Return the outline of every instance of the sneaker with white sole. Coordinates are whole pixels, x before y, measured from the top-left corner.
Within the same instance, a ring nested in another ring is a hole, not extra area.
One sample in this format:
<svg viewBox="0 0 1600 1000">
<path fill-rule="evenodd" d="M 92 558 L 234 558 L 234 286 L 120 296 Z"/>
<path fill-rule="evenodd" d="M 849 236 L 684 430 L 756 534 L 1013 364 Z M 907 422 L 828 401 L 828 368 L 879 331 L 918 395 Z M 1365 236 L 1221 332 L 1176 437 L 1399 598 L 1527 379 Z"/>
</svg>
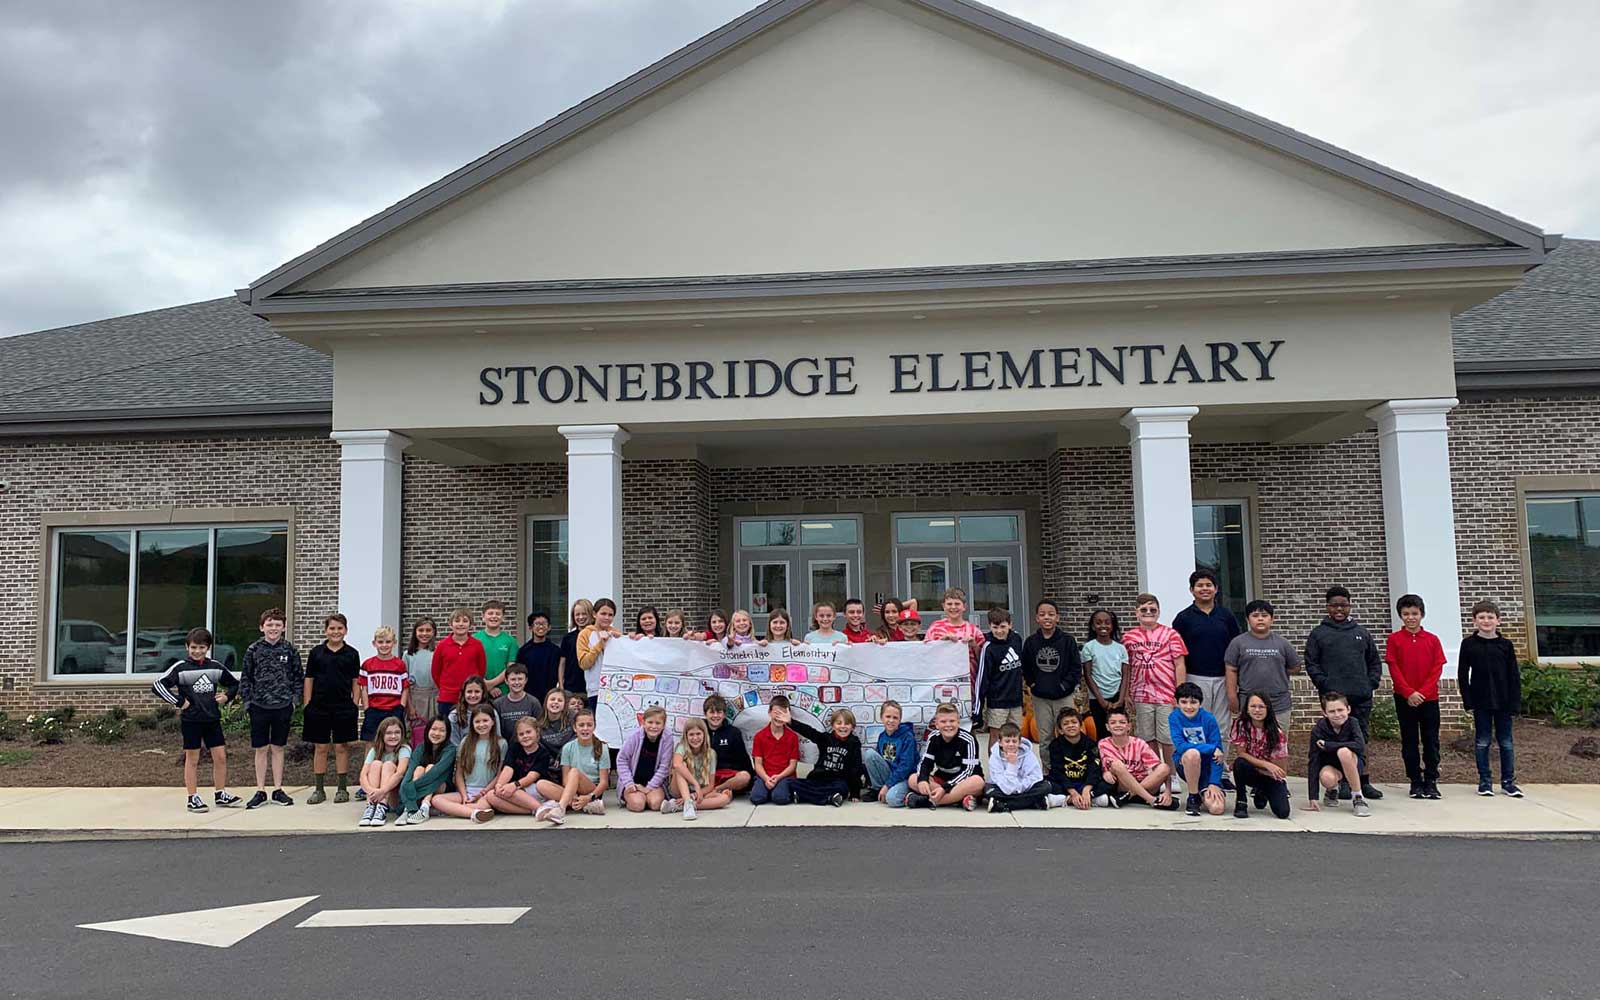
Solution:
<svg viewBox="0 0 1600 1000">
<path fill-rule="evenodd" d="M 830 796 L 829 803 L 835 807 L 842 807 L 846 800 L 844 793 L 837 792 Z"/>
<path fill-rule="evenodd" d="M 1059 794 L 1046 794 L 1045 801 L 1047 808 L 1063 808 L 1067 806 L 1068 802 L 1067 796 Z"/>
<path fill-rule="evenodd" d="M 1487 781 L 1481 781 L 1477 787 L 1477 795 L 1487 797 L 1493 797 L 1495 794 L 1491 783 Z"/>
<path fill-rule="evenodd" d="M 664 816 L 682 811 L 684 808 L 684 801 L 673 798 L 664 799 L 659 810 Z"/>
<path fill-rule="evenodd" d="M 977 804 L 977 797 L 973 795 L 968 795 L 962 798 L 961 804 L 964 810 L 970 812 L 975 811 Z"/>
<path fill-rule="evenodd" d="M 401 809 L 395 823 L 397 827 L 410 825 L 412 813 Z"/>
<path fill-rule="evenodd" d="M 1365 798 L 1361 796 L 1357 796 L 1352 798 L 1352 809 L 1354 816 L 1363 818 L 1371 816 L 1371 810 Z"/>
<path fill-rule="evenodd" d="M 1323 804 L 1325 808 L 1336 808 L 1340 797 L 1337 789 L 1325 789 L 1323 797 Z"/>
<path fill-rule="evenodd" d="M 214 795 L 215 804 L 220 807 L 229 808 L 237 806 L 243 802 L 242 798 L 232 794 L 225 790 L 217 790 Z"/>
<path fill-rule="evenodd" d="M 998 801 L 992 796 L 989 796 L 985 798 L 987 812 L 993 813 L 998 811 L 999 807 Z"/>
<path fill-rule="evenodd" d="M 473 811 L 471 815 L 472 823 L 479 824 L 487 823 L 494 818 L 495 814 L 493 808 L 481 807 Z"/>
<path fill-rule="evenodd" d="M 535 821 L 543 821 L 549 819 L 551 813 L 559 807 L 556 802 L 546 801 L 539 806 L 534 814 Z"/>
<path fill-rule="evenodd" d="M 188 795 L 187 802 L 187 809 L 191 812 L 206 812 L 210 809 L 200 795 L 196 794 Z"/>
<path fill-rule="evenodd" d="M 1516 798 L 1520 798 L 1524 797 L 1524 793 L 1514 781 L 1503 781 L 1501 787 L 1503 793 L 1510 797 Z"/>
<path fill-rule="evenodd" d="M 1094 797 L 1093 801 L 1093 805 L 1098 807 L 1115 809 L 1121 807 L 1121 802 L 1117 797 L 1110 794 L 1102 794 Z"/>
<path fill-rule="evenodd" d="M 682 812 L 685 820 L 695 820 L 697 817 L 697 811 L 692 800 L 685 800 L 683 806 Z"/>
<path fill-rule="evenodd" d="M 385 825 L 390 808 L 387 804 L 381 803 L 376 805 L 373 819 L 370 825 L 374 827 L 381 827 Z"/>
<path fill-rule="evenodd" d="M 376 809 L 376 805 L 370 804 L 365 807 L 361 817 L 358 822 L 358 826 L 365 827 L 371 827 Z"/>
<path fill-rule="evenodd" d="M 261 790 L 257 790 L 252 796 L 246 805 L 246 810 L 253 810 L 261 807 L 267 804 L 269 800 L 265 791 Z"/>
<path fill-rule="evenodd" d="M 592 800 L 585 806 L 583 811 L 587 814 L 594 815 L 604 815 L 605 811 L 605 806 L 603 801 L 597 798 Z"/>
<path fill-rule="evenodd" d="M 565 809 L 561 806 L 558 803 L 553 809 L 548 816 L 548 820 L 555 825 L 563 825 L 565 816 Z"/>
<path fill-rule="evenodd" d="M 273 791 L 270 798 L 273 803 L 283 806 L 292 806 L 294 801 L 281 787 Z"/>
</svg>

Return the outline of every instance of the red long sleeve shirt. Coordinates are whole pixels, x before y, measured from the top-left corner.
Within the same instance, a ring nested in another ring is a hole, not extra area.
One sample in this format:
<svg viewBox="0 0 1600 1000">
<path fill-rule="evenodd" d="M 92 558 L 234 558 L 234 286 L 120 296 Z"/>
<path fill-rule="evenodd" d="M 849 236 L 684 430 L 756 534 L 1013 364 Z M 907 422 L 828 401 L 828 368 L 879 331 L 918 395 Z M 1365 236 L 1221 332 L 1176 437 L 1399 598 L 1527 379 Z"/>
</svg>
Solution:
<svg viewBox="0 0 1600 1000">
<path fill-rule="evenodd" d="M 1439 699 L 1439 681 L 1446 659 L 1439 637 L 1424 629 L 1412 633 L 1403 628 L 1390 634 L 1385 643 L 1385 657 L 1396 696 L 1407 698 L 1419 691 L 1425 700 L 1434 701 Z"/>
<path fill-rule="evenodd" d="M 464 643 L 458 643 L 453 636 L 447 636 L 436 644 L 431 666 L 432 677 L 438 690 L 438 701 L 452 703 L 459 699 L 462 685 L 470 677 L 483 675 L 486 668 L 486 650 L 476 638 L 469 636 Z"/>
</svg>

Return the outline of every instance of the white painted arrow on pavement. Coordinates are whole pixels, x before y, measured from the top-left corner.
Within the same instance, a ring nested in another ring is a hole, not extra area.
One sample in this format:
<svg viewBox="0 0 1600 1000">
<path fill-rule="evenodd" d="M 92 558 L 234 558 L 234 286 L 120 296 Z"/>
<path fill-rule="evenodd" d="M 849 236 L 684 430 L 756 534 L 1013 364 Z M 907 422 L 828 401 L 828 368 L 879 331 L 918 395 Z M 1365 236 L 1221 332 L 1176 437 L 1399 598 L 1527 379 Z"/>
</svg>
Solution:
<svg viewBox="0 0 1600 1000">
<path fill-rule="evenodd" d="M 230 947 L 297 909 L 320 897 L 310 896 L 96 923 L 77 925 L 83 928 L 221 948 Z"/>
<path fill-rule="evenodd" d="M 310 916 L 298 924 L 297 928 L 387 926 L 409 925 L 413 926 L 436 925 L 500 925 L 516 923 L 531 907 L 471 907 L 467 908 L 399 908 L 323 910 Z"/>
</svg>

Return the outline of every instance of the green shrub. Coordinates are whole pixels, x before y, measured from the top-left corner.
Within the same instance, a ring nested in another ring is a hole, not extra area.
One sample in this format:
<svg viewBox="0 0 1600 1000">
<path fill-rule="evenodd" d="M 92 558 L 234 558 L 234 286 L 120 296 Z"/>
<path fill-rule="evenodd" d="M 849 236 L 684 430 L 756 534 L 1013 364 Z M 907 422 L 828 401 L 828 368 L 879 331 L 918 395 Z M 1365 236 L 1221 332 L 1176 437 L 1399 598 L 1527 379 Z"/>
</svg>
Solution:
<svg viewBox="0 0 1600 1000">
<path fill-rule="evenodd" d="M 181 722 L 175 715 L 170 717 L 159 719 L 158 724 L 158 728 L 162 733 L 173 734 L 179 733 L 181 729 Z"/>
<path fill-rule="evenodd" d="M 241 734 L 249 731 L 250 722 L 244 706 L 242 702 L 235 700 L 222 707 L 220 714 L 222 727 L 226 733 Z"/>
<path fill-rule="evenodd" d="M 14 740 L 17 736 L 17 728 L 15 722 L 8 717 L 6 713 L 0 711 L 0 740 Z"/>
<path fill-rule="evenodd" d="M 155 709 L 153 714 L 155 719 L 159 722 L 177 718 L 178 713 L 177 709 L 170 705 L 162 704 Z"/>
<path fill-rule="evenodd" d="M 35 755 L 35 751 L 22 749 L 11 749 L 7 750 L 0 750 L 0 766 L 24 764 L 32 760 Z"/>
<path fill-rule="evenodd" d="M 1369 735 L 1375 739 L 1399 739 L 1399 727 L 1396 709 L 1392 698 L 1375 698 L 1373 702 L 1373 707 L 1368 720 Z"/>
<path fill-rule="evenodd" d="M 114 721 L 126 721 L 130 718 L 127 710 L 120 706 L 116 706 L 104 713 L 104 717 L 108 718 Z"/>
<path fill-rule="evenodd" d="M 118 710 L 113 710 L 99 716 L 85 720 L 78 725 L 79 732 L 102 744 L 110 744 L 120 742 L 125 739 L 130 725 L 125 710 L 118 715 Z"/>
<path fill-rule="evenodd" d="M 41 744 L 55 744 L 65 742 L 68 731 L 67 725 L 60 715 L 55 713 L 35 713 L 25 717 L 24 726 L 33 742 Z"/>
<path fill-rule="evenodd" d="M 1521 667 L 1522 710 L 1525 715 L 1548 718 L 1558 727 L 1589 726 L 1600 714 L 1600 667 L 1588 664 L 1576 667 L 1546 666 L 1527 661 Z"/>
<path fill-rule="evenodd" d="M 74 721 L 77 710 L 76 706 L 68 704 L 60 706 L 46 714 L 59 718 L 64 726 L 70 726 Z"/>
<path fill-rule="evenodd" d="M 153 712 L 134 717 L 132 721 L 140 730 L 152 730 L 156 729 L 161 720 L 158 715 Z"/>
</svg>

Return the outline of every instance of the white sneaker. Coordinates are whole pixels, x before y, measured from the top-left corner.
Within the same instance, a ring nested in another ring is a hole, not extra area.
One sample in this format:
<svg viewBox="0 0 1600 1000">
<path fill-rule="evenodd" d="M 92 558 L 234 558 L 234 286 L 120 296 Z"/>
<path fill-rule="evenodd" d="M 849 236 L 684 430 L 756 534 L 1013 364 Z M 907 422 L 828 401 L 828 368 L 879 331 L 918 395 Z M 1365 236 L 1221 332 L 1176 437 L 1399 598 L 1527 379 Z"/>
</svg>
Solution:
<svg viewBox="0 0 1600 1000">
<path fill-rule="evenodd" d="M 542 821 L 548 819 L 557 806 L 555 802 L 546 801 L 539 806 L 534 814 L 535 821 Z"/>
<path fill-rule="evenodd" d="M 565 810 L 561 805 L 557 804 L 549 815 L 549 821 L 555 825 L 563 825 L 565 816 Z"/>
<path fill-rule="evenodd" d="M 375 805 L 370 804 L 365 807 L 361 818 L 357 824 L 362 827 L 372 827 L 376 809 Z"/>
<path fill-rule="evenodd" d="M 1045 797 L 1047 808 L 1062 808 L 1068 805 L 1068 800 L 1065 795 L 1057 794 L 1047 794 Z"/>
<path fill-rule="evenodd" d="M 592 799 L 584 808 L 583 813 L 594 815 L 604 815 L 605 811 L 605 806 L 603 801 L 599 799 Z"/>
<path fill-rule="evenodd" d="M 1180 784 L 1179 779 L 1175 776 L 1169 778 L 1169 791 L 1174 795 L 1179 794 L 1180 788 Z"/>
<path fill-rule="evenodd" d="M 402 809 L 399 814 L 396 820 L 396 827 L 409 825 L 412 813 L 407 812 Z"/>
<path fill-rule="evenodd" d="M 420 805 L 418 811 L 413 815 L 412 823 L 415 824 L 425 821 L 431 817 L 431 800 L 424 800 Z"/>
<path fill-rule="evenodd" d="M 1119 804 L 1115 798 L 1108 794 L 1102 794 L 1094 797 L 1093 801 L 1093 805 L 1097 807 L 1108 808 L 1118 808 Z"/>
<path fill-rule="evenodd" d="M 693 802 L 689 800 L 684 800 L 682 808 L 684 819 L 691 821 L 697 819 L 697 812 Z"/>
<path fill-rule="evenodd" d="M 685 805 L 683 800 L 672 798 L 663 799 L 660 809 L 661 813 L 665 815 L 683 811 Z"/>
</svg>

